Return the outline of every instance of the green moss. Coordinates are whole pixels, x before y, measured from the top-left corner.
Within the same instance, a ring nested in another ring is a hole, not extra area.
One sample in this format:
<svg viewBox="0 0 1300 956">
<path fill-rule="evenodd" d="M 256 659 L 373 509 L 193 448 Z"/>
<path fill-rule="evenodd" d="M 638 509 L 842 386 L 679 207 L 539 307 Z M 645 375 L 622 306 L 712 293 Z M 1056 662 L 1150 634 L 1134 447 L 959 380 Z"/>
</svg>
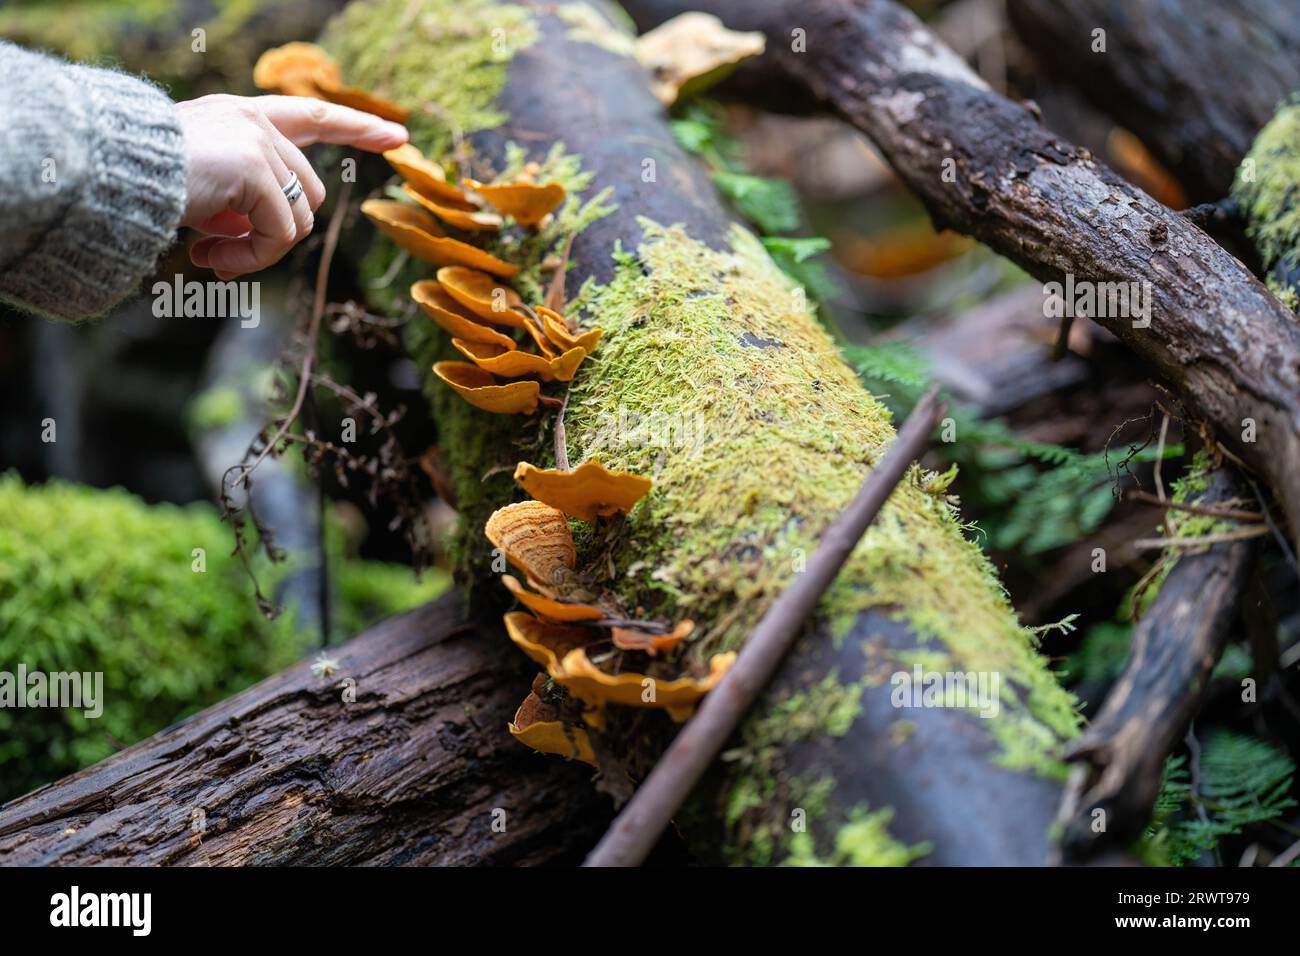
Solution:
<svg viewBox="0 0 1300 956">
<path fill-rule="evenodd" d="M 619 56 L 636 56 L 635 28 L 630 23 L 611 28 L 609 20 L 591 5 L 583 2 L 561 3 L 555 10 L 555 15 L 569 27 L 566 35 L 574 40 L 595 45 Z"/>
<path fill-rule="evenodd" d="M 194 396 L 186 407 L 185 416 L 188 427 L 195 431 L 204 431 L 232 424 L 238 420 L 243 413 L 243 398 L 238 388 L 230 385 L 219 385 L 210 388 Z"/>
<path fill-rule="evenodd" d="M 625 604 L 668 618 L 689 616 L 701 623 L 687 652 L 688 664 L 738 646 L 818 544 L 827 525 L 850 501 L 894 434 L 887 409 L 861 387 L 817 325 L 804 298 L 749 233 L 737 228 L 729 251 L 712 250 L 678 230 L 643 221 L 646 238 L 634 257 L 622 256 L 611 284 L 593 294 L 587 311 L 607 332 L 595 359 L 583 367 L 574 385 L 566 421 L 572 462 L 597 456 L 609 466 L 652 476 L 656 486 L 625 522 L 608 525 L 579 561 L 598 572 L 594 582 L 620 595 Z M 1002 675 L 1002 715 L 992 723 L 1009 765 L 1058 772 L 1049 751 L 1078 724 L 1071 699 L 1044 666 L 1032 634 L 1020 627 L 982 550 L 965 536 L 951 503 L 930 491 L 936 478 L 914 467 L 887 504 L 823 602 L 820 614 L 840 630 L 862 611 L 877 607 L 906 620 L 944 670 L 997 671 Z"/>
<path fill-rule="evenodd" d="M 835 836 L 832 852 L 824 858 L 817 855 L 813 838 L 810 832 L 794 833 L 789 840 L 790 852 L 782 865 L 807 867 L 840 866 L 906 866 L 930 852 L 930 844 L 920 844 L 909 847 L 900 843 L 889 835 L 888 825 L 893 816 L 893 810 L 885 809 L 869 812 L 865 806 L 854 810 Z"/>
<path fill-rule="evenodd" d="M 0 539 L 0 670 L 14 673 L 21 662 L 30 671 L 103 672 L 103 714 L 89 719 L 79 710 L 0 709 L 0 802 L 98 760 L 293 663 L 312 646 L 317 635 L 298 633 L 291 611 L 268 623 L 256 609 L 247 577 L 232 549 L 231 531 L 210 505 L 149 505 L 120 489 L 102 490 L 55 482 L 29 487 L 12 474 L 0 476 L 0 512 L 6 525 Z M 334 563 L 340 622 L 354 629 L 433 597 L 447 582 L 433 575 L 416 584 L 409 569 L 352 560 Z M 264 585 L 270 587 L 290 568 L 262 569 Z"/>
<path fill-rule="evenodd" d="M 1292 311 L 1297 309 L 1300 290 L 1300 94 L 1293 94 L 1258 135 L 1237 173 L 1231 193 L 1247 219 L 1247 234 L 1255 244 L 1267 273 L 1266 280 L 1270 288 Z"/>
<path fill-rule="evenodd" d="M 39 0 L 34 3 L 7 4 L 0 11 L 0 36 L 17 43 L 45 48 L 79 61 L 96 61 L 116 54 L 123 38 L 144 29 L 177 29 L 180 24 L 180 9 L 170 0 Z"/>
<path fill-rule="evenodd" d="M 348 82 L 384 96 L 412 110 L 408 124 L 413 143 L 430 156 L 442 156 L 449 151 L 455 138 L 502 125 L 509 117 L 494 104 L 506 85 L 508 63 L 517 52 L 533 45 L 541 37 L 534 17 L 524 6 L 487 0 L 357 0 L 329 24 L 320 42 L 340 63 Z"/>
</svg>

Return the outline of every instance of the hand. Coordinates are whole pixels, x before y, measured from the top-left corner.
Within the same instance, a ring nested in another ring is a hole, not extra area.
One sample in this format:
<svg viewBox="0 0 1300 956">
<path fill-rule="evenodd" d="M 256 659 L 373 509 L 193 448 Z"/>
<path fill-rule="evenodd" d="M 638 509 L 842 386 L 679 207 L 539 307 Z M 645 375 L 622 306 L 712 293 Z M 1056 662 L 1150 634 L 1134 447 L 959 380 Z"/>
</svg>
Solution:
<svg viewBox="0 0 1300 956">
<path fill-rule="evenodd" d="M 277 262 L 312 230 L 315 211 L 325 199 L 325 187 L 299 148 L 321 142 L 352 146 L 375 153 L 402 145 L 408 138 L 404 127 L 349 108 L 306 97 L 272 96 L 247 97 L 212 95 L 176 104 L 188 156 L 187 204 L 181 224 L 208 234 L 193 245 L 190 258 L 196 265 L 212 268 L 221 280 L 261 270 Z M 297 174 L 303 189 L 303 196 L 290 206 L 282 190 L 292 172 Z"/>
</svg>

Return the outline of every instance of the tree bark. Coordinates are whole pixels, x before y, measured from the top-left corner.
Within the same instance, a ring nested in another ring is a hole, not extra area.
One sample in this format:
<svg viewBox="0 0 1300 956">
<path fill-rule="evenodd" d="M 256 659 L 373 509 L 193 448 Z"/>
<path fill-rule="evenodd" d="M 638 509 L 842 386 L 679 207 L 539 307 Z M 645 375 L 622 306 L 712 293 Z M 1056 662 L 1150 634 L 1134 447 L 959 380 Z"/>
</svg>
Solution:
<svg viewBox="0 0 1300 956">
<path fill-rule="evenodd" d="M 594 176 L 582 199 L 608 187 L 612 210 L 576 233 L 566 284 L 571 295 L 590 279 L 585 316 L 606 334 L 573 383 L 566 421 L 569 460 L 575 464 L 597 452 L 605 465 L 652 476 L 655 487 L 626 521 L 603 524 L 579 551 L 584 582 L 655 618 L 694 618 L 697 629 L 677 664 L 698 669 L 713 652 L 736 647 L 858 487 L 893 432 L 882 409 L 863 390 L 785 278 L 727 213 L 695 162 L 680 149 L 616 18 L 596 30 L 574 31 L 570 11 L 546 2 L 457 4 L 459 20 L 486 34 L 505 10 L 537 32 L 509 58 L 504 85 L 492 102 L 502 120 L 465 129 L 476 162 L 500 169 L 510 141 L 539 161 L 558 143 Z M 922 474 L 912 473 L 890 500 L 796 651 L 689 812 L 678 819 L 698 859 L 737 862 L 903 862 L 924 842 L 929 863 L 1041 864 L 1059 789 L 1052 749 L 1075 728 L 1071 706 L 1011 611 L 987 562 Z M 466 572 L 482 581 L 493 573 L 481 525 L 488 511 L 520 496 L 508 478 L 517 460 L 549 461 L 546 423 L 489 418 L 433 383 L 429 390 L 445 449 L 453 457 L 465 529 Z M 348 80 L 401 97 L 432 63 L 464 53 L 435 24 L 451 10 L 444 2 L 355 2 L 324 41 L 340 53 Z M 994 720 L 953 705 L 903 710 L 891 700 L 891 676 L 910 669 L 913 655 L 955 671 L 1002 674 L 1002 711 Z M 613 789 L 647 771 L 674 728 L 664 712 L 615 707 L 595 741 L 604 785 Z M 610 423 L 629 407 L 641 415 L 680 414 L 699 425 L 699 444 L 689 449 L 610 440 Z M 431 334 L 412 345 L 420 365 L 445 356 L 446 342 Z M 455 109 L 453 104 L 404 103 L 439 116 Z M 483 87 L 487 64 L 463 77 L 467 88 Z M 416 143 L 426 149 L 438 134 L 416 129 Z M 504 36 L 518 39 L 526 29 L 516 19 Z"/>
<path fill-rule="evenodd" d="M 909 11 L 888 0 L 815 0 L 794 4 L 751 4 L 735 0 L 629 0 L 627 7 L 643 23 L 656 23 L 688 8 L 716 13 L 730 28 L 764 31 L 772 63 L 822 97 L 846 120 L 870 136 L 899 175 L 925 203 L 937 225 L 970 234 L 1046 282 L 1150 283 L 1149 327 L 1130 317 L 1097 314 L 1096 320 L 1132 348 L 1179 396 L 1189 413 L 1212 424 L 1218 441 L 1269 480 L 1286 511 L 1293 540 L 1300 530 L 1300 372 L 1300 322 L 1245 267 L 1200 230 L 1122 180 L 1089 154 L 1045 129 L 1031 106 L 1014 103 L 995 93 Z M 794 30 L 804 31 L 806 53 L 790 47 Z"/>
<path fill-rule="evenodd" d="M 1041 66 L 1061 82 L 1083 92 L 1094 104 L 1136 135 L 1173 171 L 1196 202 L 1208 202 L 1226 197 L 1236 169 L 1260 129 L 1268 122 L 1282 98 L 1300 87 L 1300 14 L 1292 0 L 1219 0 L 1213 3 L 1184 3 L 1173 0 L 1134 3 L 1127 0 L 1010 0 L 1007 11 L 1019 36 L 1037 55 Z M 1104 31 L 1104 52 L 1094 51 L 1097 30 Z"/>
<path fill-rule="evenodd" d="M 1108 848 L 1123 847 L 1141 836 L 1159 792 L 1165 761 L 1200 708 L 1211 674 L 1231 634 L 1257 548 L 1256 539 L 1211 545 L 1199 553 L 1173 554 L 1174 565 L 1135 630 L 1126 668 L 1086 731 L 1068 746 L 1068 756 L 1076 764 L 1062 809 L 1063 849 L 1075 858 L 1086 858 Z M 1207 506 L 1242 503 L 1246 485 L 1228 467 L 1211 473 L 1206 490 L 1188 503 Z M 1093 828 L 1096 818 L 1106 821 L 1103 831 Z"/>
<path fill-rule="evenodd" d="M 336 674 L 317 677 L 305 661 L 100 763 L 0 807 L 0 865 L 492 865 L 578 862 L 611 817 L 606 801 L 592 793 L 586 766 L 541 758 L 513 740 L 505 729 L 532 679 L 500 637 L 463 619 L 461 594 L 453 592 L 439 601 L 383 623 L 327 653 L 338 662 Z M 343 700 L 348 681 L 356 693 L 353 703 Z"/>
</svg>

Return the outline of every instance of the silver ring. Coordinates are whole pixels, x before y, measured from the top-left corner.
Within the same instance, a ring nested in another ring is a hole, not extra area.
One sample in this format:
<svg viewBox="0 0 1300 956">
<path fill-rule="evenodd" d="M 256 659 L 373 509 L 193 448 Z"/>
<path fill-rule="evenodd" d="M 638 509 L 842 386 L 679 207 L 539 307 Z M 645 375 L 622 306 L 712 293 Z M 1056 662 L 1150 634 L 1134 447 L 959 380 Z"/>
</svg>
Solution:
<svg viewBox="0 0 1300 956">
<path fill-rule="evenodd" d="M 296 172 L 291 172 L 290 180 L 281 188 L 288 203 L 292 205 L 300 198 L 303 192 L 303 188 Z"/>
</svg>

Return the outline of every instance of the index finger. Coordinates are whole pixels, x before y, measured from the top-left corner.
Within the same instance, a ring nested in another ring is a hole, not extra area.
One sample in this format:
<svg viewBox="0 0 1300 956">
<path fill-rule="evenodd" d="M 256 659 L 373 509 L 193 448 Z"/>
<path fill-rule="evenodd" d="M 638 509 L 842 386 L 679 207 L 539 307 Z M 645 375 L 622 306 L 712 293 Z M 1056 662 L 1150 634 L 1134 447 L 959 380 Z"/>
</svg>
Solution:
<svg viewBox="0 0 1300 956">
<path fill-rule="evenodd" d="M 408 134 L 405 127 L 358 110 L 308 97 L 269 95 L 257 97 L 255 101 L 269 121 L 296 146 L 303 147 L 322 142 L 339 145 L 346 145 L 373 152 L 380 152 L 397 147 L 407 142 Z"/>
</svg>

